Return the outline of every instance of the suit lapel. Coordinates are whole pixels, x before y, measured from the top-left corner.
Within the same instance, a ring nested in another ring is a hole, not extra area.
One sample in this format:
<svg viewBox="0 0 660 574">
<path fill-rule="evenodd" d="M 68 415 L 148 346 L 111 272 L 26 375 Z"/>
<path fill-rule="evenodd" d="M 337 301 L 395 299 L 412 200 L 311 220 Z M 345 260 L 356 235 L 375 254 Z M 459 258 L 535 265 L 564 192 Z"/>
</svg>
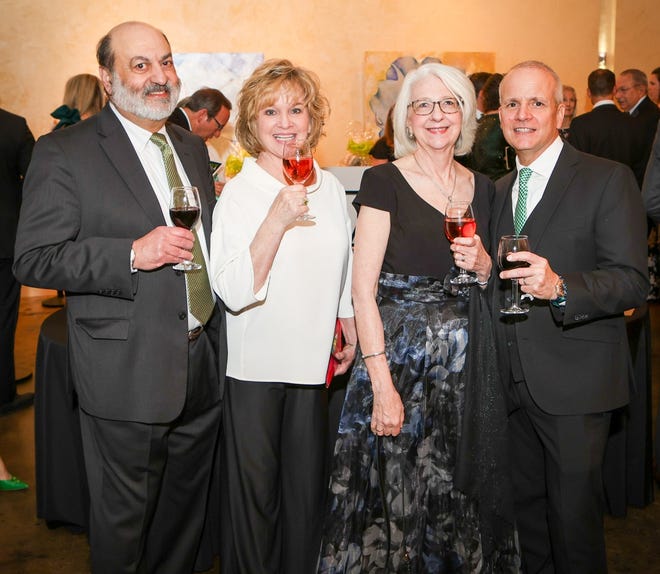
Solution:
<svg viewBox="0 0 660 574">
<path fill-rule="evenodd" d="M 532 252 L 536 251 L 550 220 L 562 199 L 567 192 L 575 173 L 573 167 L 578 161 L 577 151 L 569 145 L 565 143 L 561 153 L 545 189 L 541 200 L 529 216 L 521 232 L 529 236 L 530 240 L 530 248 Z"/>
<path fill-rule="evenodd" d="M 155 193 L 129 138 L 125 131 L 108 105 L 98 115 L 97 125 L 100 137 L 100 145 L 120 176 L 139 204 L 155 226 L 167 225 Z"/>
<path fill-rule="evenodd" d="M 513 222 L 513 216 L 511 198 L 511 190 L 518 172 L 514 171 L 499 179 L 496 186 L 497 191 L 492 212 L 493 216 L 491 230 L 491 243 L 493 256 L 496 256 L 499 239 L 503 235 L 514 233 Z"/>
</svg>

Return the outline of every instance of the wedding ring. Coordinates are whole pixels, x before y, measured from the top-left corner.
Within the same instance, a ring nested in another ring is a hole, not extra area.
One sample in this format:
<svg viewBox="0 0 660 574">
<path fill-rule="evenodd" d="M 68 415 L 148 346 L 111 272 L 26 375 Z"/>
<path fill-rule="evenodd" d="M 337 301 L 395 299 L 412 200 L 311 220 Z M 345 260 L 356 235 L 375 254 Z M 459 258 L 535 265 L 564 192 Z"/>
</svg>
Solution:
<svg viewBox="0 0 660 574">
<path fill-rule="evenodd" d="M 308 205 L 308 200 L 306 197 L 303 202 L 303 205 L 306 206 Z"/>
</svg>

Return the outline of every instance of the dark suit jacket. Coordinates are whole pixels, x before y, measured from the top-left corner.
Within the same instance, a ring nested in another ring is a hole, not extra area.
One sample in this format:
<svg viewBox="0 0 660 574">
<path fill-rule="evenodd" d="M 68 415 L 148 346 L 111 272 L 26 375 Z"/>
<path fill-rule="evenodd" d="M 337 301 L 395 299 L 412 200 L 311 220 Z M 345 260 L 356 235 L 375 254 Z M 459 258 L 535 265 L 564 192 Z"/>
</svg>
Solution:
<svg viewBox="0 0 660 574">
<path fill-rule="evenodd" d="M 129 260 L 132 242 L 155 228 L 166 224 L 154 191 L 126 133 L 112 110 L 107 105 L 99 114 L 74 126 L 44 136 L 37 142 L 26 182 L 16 244 L 15 272 L 20 281 L 33 286 L 67 290 L 70 365 L 81 408 L 93 415 L 109 419 L 156 423 L 170 422 L 181 412 L 186 396 L 188 357 L 186 285 L 184 275 L 168 265 L 153 271 L 131 273 Z M 199 188 L 202 201 L 202 219 L 208 244 L 214 200 L 213 188 L 208 169 L 208 156 L 202 140 L 175 126 L 168 126 L 169 135 L 191 183 Z M 226 352 L 224 309 L 220 309 L 222 320 L 220 339 L 220 376 L 223 381 Z M 212 390 L 218 399 L 221 390 Z"/>
<path fill-rule="evenodd" d="M 13 258 L 16 232 L 22 196 L 23 179 L 27 171 L 34 144 L 34 138 L 28 127 L 25 119 L 0 108 L 0 258 L 9 259 Z"/>
<path fill-rule="evenodd" d="M 634 169 L 638 182 L 641 187 L 653 144 L 658 122 L 660 119 L 660 108 L 647 97 L 645 97 L 633 114 L 631 114 L 635 126 L 641 141 L 641 152 L 637 163 Z"/>
<path fill-rule="evenodd" d="M 183 128 L 188 131 L 191 131 L 188 120 L 185 113 L 182 109 L 177 107 L 168 119 L 168 123 L 174 124 L 179 126 Z"/>
<path fill-rule="evenodd" d="M 518 366 L 534 400 L 546 413 L 562 415 L 602 412 L 624 405 L 628 401 L 629 355 L 623 311 L 643 304 L 648 292 L 645 214 L 633 175 L 627 166 L 578 152 L 566 142 L 541 200 L 529 217 L 522 231 L 529 236 L 531 251 L 547 259 L 553 270 L 565 278 L 568 294 L 564 311 L 552 306 L 548 300 L 533 300 L 529 315 L 508 323 L 503 315 L 495 318 L 498 348 L 505 382 L 510 380 L 519 355 Z M 511 189 L 516 177 L 515 171 L 498 181 L 491 225 L 492 253 L 496 253 L 498 237 L 513 232 Z M 510 292 L 510 281 L 502 281 L 497 277 L 494 290 L 494 315 L 502 307 L 505 292 Z"/>
<path fill-rule="evenodd" d="M 655 138 L 645 175 L 642 190 L 642 195 L 648 217 L 652 219 L 656 224 L 660 222 L 660 121 L 658 121 Z"/>
<path fill-rule="evenodd" d="M 592 110 L 573 119 L 571 123 L 568 142 L 580 151 L 622 163 L 633 169 L 640 153 L 640 143 L 635 134 L 633 122 L 630 115 L 620 110 L 613 104 L 607 104 L 596 107 Z"/>
</svg>

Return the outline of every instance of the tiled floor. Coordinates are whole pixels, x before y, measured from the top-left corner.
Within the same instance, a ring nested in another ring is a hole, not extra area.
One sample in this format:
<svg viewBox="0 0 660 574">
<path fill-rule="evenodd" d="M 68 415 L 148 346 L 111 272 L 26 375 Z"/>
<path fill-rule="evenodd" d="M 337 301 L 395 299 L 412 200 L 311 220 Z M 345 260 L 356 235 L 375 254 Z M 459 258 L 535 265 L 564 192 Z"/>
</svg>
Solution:
<svg viewBox="0 0 660 574">
<path fill-rule="evenodd" d="M 28 491 L 0 493 L 0 574 L 84 574 L 89 572 L 86 536 L 73 534 L 62 528 L 50 530 L 42 520 L 37 519 L 35 497 L 33 408 L 0 417 L 0 453 L 11 471 L 32 485 Z M 644 509 L 631 509 L 625 519 L 606 519 L 606 525 L 610 574 L 660 574 L 660 499 Z M 54 310 L 41 307 L 41 300 L 55 293 L 39 290 L 24 290 L 18 329 L 16 350 L 18 374 L 33 371 L 39 327 L 44 318 Z M 654 350 L 654 414 L 657 410 L 658 398 L 660 394 L 660 303 L 651 306 L 652 325 L 656 344 Z M 19 392 L 34 391 L 34 383 L 33 379 L 19 387 Z M 213 573 L 221 571 L 217 565 Z"/>
</svg>

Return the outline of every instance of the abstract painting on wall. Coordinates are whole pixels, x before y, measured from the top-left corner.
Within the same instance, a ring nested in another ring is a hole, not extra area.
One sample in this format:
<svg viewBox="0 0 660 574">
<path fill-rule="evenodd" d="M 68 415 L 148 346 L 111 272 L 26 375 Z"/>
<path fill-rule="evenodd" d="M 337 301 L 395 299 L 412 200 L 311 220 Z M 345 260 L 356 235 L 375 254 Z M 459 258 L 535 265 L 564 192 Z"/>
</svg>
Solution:
<svg viewBox="0 0 660 574">
<path fill-rule="evenodd" d="M 430 52 L 416 56 L 394 51 L 369 51 L 365 53 L 363 70 L 365 123 L 374 123 L 379 127 L 383 127 L 389 108 L 394 104 L 404 78 L 408 72 L 427 62 L 439 62 L 456 67 L 469 74 L 479 71 L 493 72 L 495 68 L 495 54 L 491 52 Z"/>
</svg>

